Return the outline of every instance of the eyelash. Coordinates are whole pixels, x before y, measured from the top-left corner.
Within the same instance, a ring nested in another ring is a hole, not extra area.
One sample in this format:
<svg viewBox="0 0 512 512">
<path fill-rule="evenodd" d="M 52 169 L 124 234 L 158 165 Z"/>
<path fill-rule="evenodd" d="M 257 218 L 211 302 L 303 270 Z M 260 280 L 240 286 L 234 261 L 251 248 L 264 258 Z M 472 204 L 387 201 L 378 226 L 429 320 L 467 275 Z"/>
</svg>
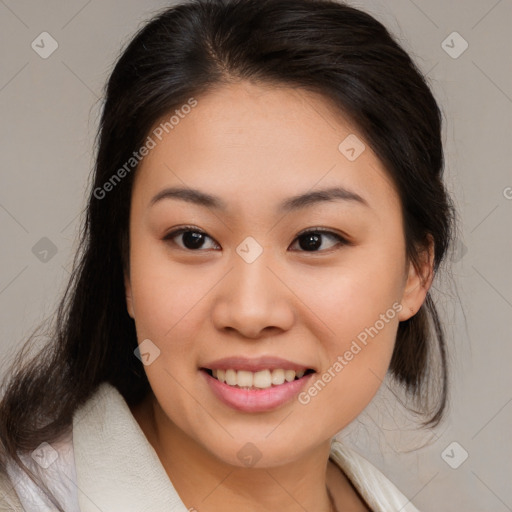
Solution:
<svg viewBox="0 0 512 512">
<path fill-rule="evenodd" d="M 308 229 L 299 233 L 293 241 L 294 243 L 299 237 L 311 234 L 319 234 L 329 236 L 336 239 L 339 243 L 331 248 L 326 250 L 310 251 L 300 250 L 296 252 L 317 253 L 329 252 L 336 249 L 337 246 L 341 246 L 352 245 L 350 241 L 345 238 L 338 233 L 320 228 L 308 228 Z M 165 241 L 173 242 L 173 239 L 186 232 L 198 233 L 207 237 L 214 241 L 218 245 L 216 241 L 205 232 L 193 226 L 184 226 L 165 235 L 163 239 Z M 194 250 L 184 247 L 178 246 L 179 248 L 189 252 L 204 252 L 203 248 Z"/>
</svg>

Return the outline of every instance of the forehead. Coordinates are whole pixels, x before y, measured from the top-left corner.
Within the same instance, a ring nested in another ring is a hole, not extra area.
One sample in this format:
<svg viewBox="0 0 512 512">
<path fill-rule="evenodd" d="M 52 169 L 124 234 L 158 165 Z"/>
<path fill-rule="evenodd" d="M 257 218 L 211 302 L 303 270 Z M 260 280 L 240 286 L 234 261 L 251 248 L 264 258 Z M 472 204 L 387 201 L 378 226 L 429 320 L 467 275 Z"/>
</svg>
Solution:
<svg viewBox="0 0 512 512">
<path fill-rule="evenodd" d="M 155 144 L 137 170 L 134 188 L 134 200 L 147 203 L 163 188 L 176 185 L 204 190 L 223 198 L 231 205 L 255 206 L 264 202 L 281 202 L 282 198 L 319 188 L 341 186 L 373 202 L 377 208 L 387 202 L 389 207 L 396 206 L 398 198 L 393 185 L 383 166 L 358 132 L 327 99 L 317 94 L 301 89 L 254 84 L 243 82 L 220 87 L 194 99 L 197 103 L 193 108 L 175 109 L 156 123 L 150 134 Z"/>
</svg>

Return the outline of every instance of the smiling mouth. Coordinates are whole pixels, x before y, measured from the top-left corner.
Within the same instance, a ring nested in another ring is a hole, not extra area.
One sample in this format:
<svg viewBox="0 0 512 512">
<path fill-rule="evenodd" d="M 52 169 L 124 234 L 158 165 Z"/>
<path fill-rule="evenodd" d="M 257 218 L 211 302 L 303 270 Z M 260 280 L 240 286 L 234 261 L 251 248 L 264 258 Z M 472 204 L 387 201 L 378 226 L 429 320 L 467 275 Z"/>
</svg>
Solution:
<svg viewBox="0 0 512 512">
<path fill-rule="evenodd" d="M 221 382 L 235 388 L 254 390 L 275 387 L 300 379 L 315 372 L 313 369 L 293 370 L 275 369 L 271 370 L 269 369 L 253 372 L 244 370 L 226 369 L 228 370 L 201 368 L 201 370 L 207 373 L 212 377 Z"/>
</svg>

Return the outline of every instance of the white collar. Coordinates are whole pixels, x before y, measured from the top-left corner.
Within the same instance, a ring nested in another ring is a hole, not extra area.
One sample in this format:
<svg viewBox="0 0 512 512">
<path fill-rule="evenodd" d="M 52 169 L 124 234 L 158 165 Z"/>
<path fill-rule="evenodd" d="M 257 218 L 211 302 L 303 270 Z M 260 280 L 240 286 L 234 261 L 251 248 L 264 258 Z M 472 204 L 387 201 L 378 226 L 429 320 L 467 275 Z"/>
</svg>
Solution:
<svg viewBox="0 0 512 512">
<path fill-rule="evenodd" d="M 186 508 L 168 477 L 156 453 L 133 416 L 125 400 L 116 388 L 107 383 L 102 383 L 99 387 L 95 398 L 87 402 L 76 414 L 73 421 L 73 441 L 75 456 L 75 462 L 79 492 L 78 498 L 81 512 L 115 511 L 132 512 L 152 511 L 187 512 Z"/>
</svg>

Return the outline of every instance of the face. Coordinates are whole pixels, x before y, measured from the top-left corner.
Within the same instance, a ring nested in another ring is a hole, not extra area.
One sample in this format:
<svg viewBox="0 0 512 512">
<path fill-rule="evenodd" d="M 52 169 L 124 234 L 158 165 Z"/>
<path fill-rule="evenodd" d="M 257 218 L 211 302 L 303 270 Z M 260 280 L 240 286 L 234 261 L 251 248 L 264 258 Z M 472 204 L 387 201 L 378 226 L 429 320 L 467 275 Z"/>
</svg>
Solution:
<svg viewBox="0 0 512 512">
<path fill-rule="evenodd" d="M 418 311 L 426 292 L 412 266 L 407 262 L 399 196 L 382 165 L 360 135 L 324 98 L 303 90 L 241 83 L 221 87 L 203 96 L 169 129 L 152 132 L 155 145 L 141 163 L 134 180 L 130 218 L 130 271 L 125 280 L 128 311 L 134 319 L 141 352 L 148 354 L 144 368 L 158 404 L 169 423 L 199 446 L 229 464 L 243 466 L 240 448 L 250 441 L 262 456 L 259 466 L 271 466 L 293 460 L 323 444 L 354 419 L 371 401 L 387 372 L 399 323 Z M 169 193 L 169 188 L 184 189 L 183 193 Z M 331 193 L 309 195 L 328 188 Z M 208 196 L 190 193 L 192 189 Z"/>
</svg>

